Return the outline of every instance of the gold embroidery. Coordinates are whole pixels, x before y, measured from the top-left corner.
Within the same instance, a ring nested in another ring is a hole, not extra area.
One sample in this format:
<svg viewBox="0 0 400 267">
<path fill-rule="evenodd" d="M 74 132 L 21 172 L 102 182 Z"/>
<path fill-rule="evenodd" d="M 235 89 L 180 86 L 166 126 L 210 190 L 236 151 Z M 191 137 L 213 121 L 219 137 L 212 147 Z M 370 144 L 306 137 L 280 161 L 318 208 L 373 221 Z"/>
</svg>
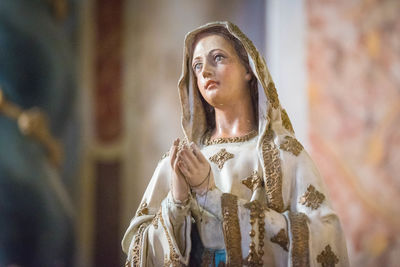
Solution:
<svg viewBox="0 0 400 267">
<path fill-rule="evenodd" d="M 317 190 L 315 188 L 313 185 L 309 185 L 306 192 L 305 192 L 301 198 L 300 197 L 299 203 L 311 208 L 312 209 L 317 209 L 324 200 L 325 198 L 325 196 Z"/>
<path fill-rule="evenodd" d="M 169 266 L 178 267 L 182 264 L 180 264 L 179 256 L 176 251 L 172 243 L 172 240 L 168 232 L 168 230 L 163 219 L 162 214 L 160 214 L 159 219 L 163 228 L 168 242 L 170 253 L 169 258 L 165 254 L 164 261 L 164 266 Z"/>
<path fill-rule="evenodd" d="M 275 108 L 275 109 L 279 107 L 279 101 L 277 92 L 275 86 L 275 85 L 272 81 L 268 83 L 267 92 L 266 91 L 268 99 L 270 102 L 273 108 Z"/>
<path fill-rule="evenodd" d="M 221 206 L 223 218 L 223 229 L 224 239 L 226 247 L 226 265 L 232 267 L 238 266 L 236 267 L 242 266 L 241 236 L 240 229 L 238 214 L 237 200 L 237 196 L 228 193 L 224 193 L 221 197 Z"/>
<path fill-rule="evenodd" d="M 307 224 L 307 216 L 303 213 L 294 213 L 290 212 L 289 214 L 290 226 L 292 238 L 291 246 L 292 256 L 292 267 L 299 267 L 310 266 L 309 255 L 309 230 Z"/>
<path fill-rule="evenodd" d="M 155 229 L 158 229 L 158 224 L 159 218 L 161 215 L 161 209 L 160 209 L 153 219 L 151 223 L 152 223 L 152 224 Z"/>
<path fill-rule="evenodd" d="M 237 137 L 222 138 L 218 138 L 211 140 L 210 141 L 211 135 L 210 137 L 210 132 L 206 134 L 206 135 L 203 142 L 206 146 L 210 145 L 228 143 L 235 143 L 244 142 L 249 140 L 256 136 L 257 136 L 258 132 L 257 130 L 254 130 L 249 133 L 243 136 Z"/>
<path fill-rule="evenodd" d="M 147 224 L 143 223 L 139 226 L 137 233 L 134 238 L 134 246 L 132 250 L 132 260 L 133 266 L 139 266 L 139 265 L 141 262 L 141 248 L 144 246 L 142 245 L 143 239 L 143 233 L 147 226 Z"/>
<path fill-rule="evenodd" d="M 285 136 L 285 141 L 283 141 L 280 145 L 280 149 L 282 149 L 288 152 L 290 152 L 296 156 L 298 156 L 303 149 L 303 147 L 299 141 L 294 138 L 290 136 Z"/>
<path fill-rule="evenodd" d="M 148 215 L 148 204 L 145 202 L 143 202 L 138 209 L 136 213 L 137 218 L 139 216 Z"/>
<path fill-rule="evenodd" d="M 259 176 L 257 170 L 253 171 L 252 175 L 251 175 L 247 177 L 243 180 L 242 179 L 242 184 L 243 184 L 253 192 L 259 187 L 261 187 L 263 186 L 263 182 L 260 176 Z"/>
<path fill-rule="evenodd" d="M 287 234 L 285 230 L 283 229 L 281 229 L 275 236 L 270 239 L 270 241 L 277 244 L 282 247 L 285 251 L 288 251 L 288 244 L 289 242 Z"/>
<path fill-rule="evenodd" d="M 249 253 L 244 262 L 247 266 L 263 266 L 263 262 L 262 258 L 264 254 L 263 245 L 264 247 L 265 220 L 264 222 L 265 215 L 264 211 L 269 209 L 267 206 L 263 205 L 256 200 L 245 204 L 244 207 L 250 210 L 250 218 L 251 230 L 249 234 L 251 240 L 249 249 Z M 254 227 L 257 220 L 258 222 L 258 242 L 256 242 L 256 233 Z"/>
<path fill-rule="evenodd" d="M 317 257 L 317 262 L 320 263 L 321 263 L 322 267 L 333 267 L 340 262 L 339 261 L 338 257 L 332 252 L 330 245 L 327 245 L 323 251 Z"/>
<path fill-rule="evenodd" d="M 226 149 L 221 149 L 218 153 L 208 159 L 214 163 L 217 164 L 219 169 L 222 169 L 225 162 L 230 159 L 234 158 L 234 154 L 232 154 L 226 151 Z"/>
<path fill-rule="evenodd" d="M 285 129 L 294 134 L 294 130 L 292 126 L 291 122 L 287 113 L 285 109 L 281 109 L 281 115 L 282 125 L 283 125 Z"/>
<path fill-rule="evenodd" d="M 283 203 L 282 190 L 282 181 L 281 164 L 279 152 L 273 140 L 273 130 L 269 127 L 262 142 L 263 168 L 264 168 L 264 180 L 266 191 L 268 206 L 278 212 L 283 212 L 284 207 Z"/>
</svg>

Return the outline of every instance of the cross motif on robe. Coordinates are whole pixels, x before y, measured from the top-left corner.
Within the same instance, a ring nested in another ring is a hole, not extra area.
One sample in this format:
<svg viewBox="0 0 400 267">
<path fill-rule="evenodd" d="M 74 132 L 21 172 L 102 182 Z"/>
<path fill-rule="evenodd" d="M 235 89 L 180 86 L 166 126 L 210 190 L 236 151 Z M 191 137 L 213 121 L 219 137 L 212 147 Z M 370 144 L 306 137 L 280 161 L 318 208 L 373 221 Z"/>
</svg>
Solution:
<svg viewBox="0 0 400 267">
<path fill-rule="evenodd" d="M 226 149 L 221 149 L 220 151 L 208 159 L 214 163 L 217 164 L 219 169 L 222 169 L 224 165 L 225 162 L 230 159 L 234 158 L 234 154 L 227 152 Z"/>
</svg>

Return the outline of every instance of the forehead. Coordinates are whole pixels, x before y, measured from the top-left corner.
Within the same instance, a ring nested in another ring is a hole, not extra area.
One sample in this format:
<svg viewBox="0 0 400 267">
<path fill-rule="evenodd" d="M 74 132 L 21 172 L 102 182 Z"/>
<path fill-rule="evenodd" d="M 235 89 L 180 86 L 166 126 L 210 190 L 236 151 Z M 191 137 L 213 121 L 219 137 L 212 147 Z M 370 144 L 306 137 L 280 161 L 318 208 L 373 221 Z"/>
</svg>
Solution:
<svg viewBox="0 0 400 267">
<path fill-rule="evenodd" d="M 215 34 L 209 34 L 211 35 L 206 35 L 200 38 L 196 43 L 194 47 L 193 56 L 193 58 L 204 55 L 208 54 L 211 50 L 216 49 L 220 49 L 225 51 L 229 53 L 235 53 L 235 50 L 231 43 L 223 37 L 219 35 Z"/>
</svg>

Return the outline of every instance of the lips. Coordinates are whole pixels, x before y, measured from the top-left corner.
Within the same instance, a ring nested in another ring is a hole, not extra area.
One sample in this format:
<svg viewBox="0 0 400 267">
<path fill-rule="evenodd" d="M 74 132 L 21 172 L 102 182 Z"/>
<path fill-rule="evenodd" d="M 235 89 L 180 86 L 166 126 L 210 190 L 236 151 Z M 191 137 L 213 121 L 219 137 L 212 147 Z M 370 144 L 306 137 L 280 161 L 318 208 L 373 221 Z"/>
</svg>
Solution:
<svg viewBox="0 0 400 267">
<path fill-rule="evenodd" d="M 218 85 L 219 84 L 218 82 L 213 80 L 210 80 L 206 82 L 205 87 L 206 90 L 210 88 L 212 86 Z"/>
</svg>

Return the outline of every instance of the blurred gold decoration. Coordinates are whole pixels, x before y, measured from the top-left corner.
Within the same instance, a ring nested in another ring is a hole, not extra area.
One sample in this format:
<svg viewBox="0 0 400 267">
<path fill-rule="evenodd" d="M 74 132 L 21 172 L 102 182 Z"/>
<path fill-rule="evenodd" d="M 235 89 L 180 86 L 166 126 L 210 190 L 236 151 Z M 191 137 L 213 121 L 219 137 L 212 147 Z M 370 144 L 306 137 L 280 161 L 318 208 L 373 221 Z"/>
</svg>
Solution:
<svg viewBox="0 0 400 267">
<path fill-rule="evenodd" d="M 57 167 L 60 167 L 63 160 L 63 150 L 60 143 L 53 137 L 50 131 L 48 121 L 47 115 L 42 111 L 38 108 L 35 107 L 28 110 L 23 110 L 18 106 L 6 100 L 1 87 L 0 86 L 0 113 L 16 121 L 22 134 L 30 137 L 41 144 L 46 150 L 48 158 L 51 163 Z"/>
<path fill-rule="evenodd" d="M 69 7 L 68 0 L 47 0 L 52 10 L 54 16 L 57 20 L 62 21 L 66 19 L 68 15 L 69 11 Z"/>
<path fill-rule="evenodd" d="M 380 256 L 386 251 L 389 244 L 389 241 L 385 234 L 381 233 L 376 233 L 368 240 L 367 247 L 368 252 L 372 255 L 376 257 Z"/>
<path fill-rule="evenodd" d="M 366 46 L 368 53 L 372 58 L 376 58 L 379 56 L 381 48 L 381 40 L 379 34 L 380 33 L 376 30 L 371 30 L 367 32 L 366 41 Z"/>
</svg>

